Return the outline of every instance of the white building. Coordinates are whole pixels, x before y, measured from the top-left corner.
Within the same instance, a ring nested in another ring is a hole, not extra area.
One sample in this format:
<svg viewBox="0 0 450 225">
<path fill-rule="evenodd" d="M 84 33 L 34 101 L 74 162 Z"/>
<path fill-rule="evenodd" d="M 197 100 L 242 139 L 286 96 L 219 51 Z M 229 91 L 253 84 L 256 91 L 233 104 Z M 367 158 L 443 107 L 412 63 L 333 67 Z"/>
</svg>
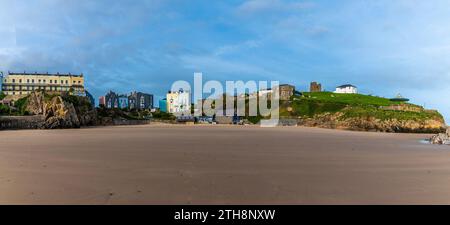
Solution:
<svg viewBox="0 0 450 225">
<path fill-rule="evenodd" d="M 270 96 L 273 92 L 272 89 L 266 89 L 264 90 L 259 90 L 258 94 L 260 97 L 266 95 L 266 96 Z"/>
<path fill-rule="evenodd" d="M 336 89 L 334 93 L 352 94 L 357 94 L 358 92 L 357 87 L 349 84 L 345 84 L 347 85 L 343 85 L 336 87 Z"/>
<path fill-rule="evenodd" d="M 186 91 L 180 90 L 176 92 L 169 92 L 167 95 L 167 112 L 170 113 L 177 114 L 181 114 L 185 113 L 190 114 L 191 106 L 191 96 L 189 91 Z"/>
</svg>

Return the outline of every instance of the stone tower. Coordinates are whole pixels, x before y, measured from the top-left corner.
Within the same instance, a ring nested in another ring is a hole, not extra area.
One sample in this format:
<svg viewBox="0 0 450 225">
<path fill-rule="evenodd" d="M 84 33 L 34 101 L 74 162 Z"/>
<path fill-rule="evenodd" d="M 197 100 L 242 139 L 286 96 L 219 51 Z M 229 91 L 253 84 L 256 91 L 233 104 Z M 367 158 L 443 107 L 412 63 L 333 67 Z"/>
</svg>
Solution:
<svg viewBox="0 0 450 225">
<path fill-rule="evenodd" d="M 310 87 L 310 92 L 322 92 L 322 87 L 320 83 L 315 82 L 311 82 Z"/>
</svg>

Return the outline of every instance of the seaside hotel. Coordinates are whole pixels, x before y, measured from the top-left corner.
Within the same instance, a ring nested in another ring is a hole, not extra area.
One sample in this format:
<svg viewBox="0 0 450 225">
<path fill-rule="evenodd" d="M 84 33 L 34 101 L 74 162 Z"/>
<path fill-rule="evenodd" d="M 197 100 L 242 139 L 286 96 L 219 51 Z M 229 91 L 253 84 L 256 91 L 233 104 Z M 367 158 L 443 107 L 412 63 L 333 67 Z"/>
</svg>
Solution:
<svg viewBox="0 0 450 225">
<path fill-rule="evenodd" d="M 54 74 L 44 73 L 29 73 L 25 72 L 21 73 L 8 72 L 8 74 L 3 77 L 3 74 L 0 74 L 2 81 L 2 89 L 3 93 L 14 98 L 19 98 L 27 95 L 31 93 L 36 90 L 44 90 L 50 92 L 67 92 L 69 91 L 75 95 L 79 95 L 82 96 L 86 95 L 84 85 L 84 79 L 83 74 L 78 75 L 74 74 L 62 74 L 58 73 Z"/>
</svg>

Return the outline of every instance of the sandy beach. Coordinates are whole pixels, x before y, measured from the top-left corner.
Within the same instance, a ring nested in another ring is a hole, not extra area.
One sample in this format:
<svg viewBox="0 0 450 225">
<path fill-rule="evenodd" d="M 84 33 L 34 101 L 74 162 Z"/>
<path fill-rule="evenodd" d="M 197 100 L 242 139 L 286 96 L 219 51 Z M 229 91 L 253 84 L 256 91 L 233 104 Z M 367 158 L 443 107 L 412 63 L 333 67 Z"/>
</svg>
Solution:
<svg viewBox="0 0 450 225">
<path fill-rule="evenodd" d="M 34 130 L 0 131 L 0 204 L 450 204 L 450 147 L 425 144 L 419 141 L 430 136 L 426 134 L 397 134 L 358 132 L 295 127 L 262 128 L 254 126 L 194 126 L 172 125 L 143 125 L 93 128 L 66 130 Z"/>
</svg>

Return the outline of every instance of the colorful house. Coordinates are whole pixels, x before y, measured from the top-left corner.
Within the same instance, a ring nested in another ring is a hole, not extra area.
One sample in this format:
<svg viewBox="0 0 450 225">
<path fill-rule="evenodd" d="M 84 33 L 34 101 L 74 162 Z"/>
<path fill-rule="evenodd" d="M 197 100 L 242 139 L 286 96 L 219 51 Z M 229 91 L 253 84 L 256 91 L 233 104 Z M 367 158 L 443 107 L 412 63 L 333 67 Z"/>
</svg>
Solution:
<svg viewBox="0 0 450 225">
<path fill-rule="evenodd" d="M 189 113 L 190 115 L 191 105 L 191 98 L 190 93 L 191 92 L 180 89 L 179 91 L 173 92 L 168 92 L 167 95 L 167 107 L 168 113 L 180 114 Z"/>
<path fill-rule="evenodd" d="M 159 100 L 159 107 L 161 112 L 165 112 L 169 111 L 167 109 L 167 99 L 165 98 L 161 100 Z"/>
</svg>

